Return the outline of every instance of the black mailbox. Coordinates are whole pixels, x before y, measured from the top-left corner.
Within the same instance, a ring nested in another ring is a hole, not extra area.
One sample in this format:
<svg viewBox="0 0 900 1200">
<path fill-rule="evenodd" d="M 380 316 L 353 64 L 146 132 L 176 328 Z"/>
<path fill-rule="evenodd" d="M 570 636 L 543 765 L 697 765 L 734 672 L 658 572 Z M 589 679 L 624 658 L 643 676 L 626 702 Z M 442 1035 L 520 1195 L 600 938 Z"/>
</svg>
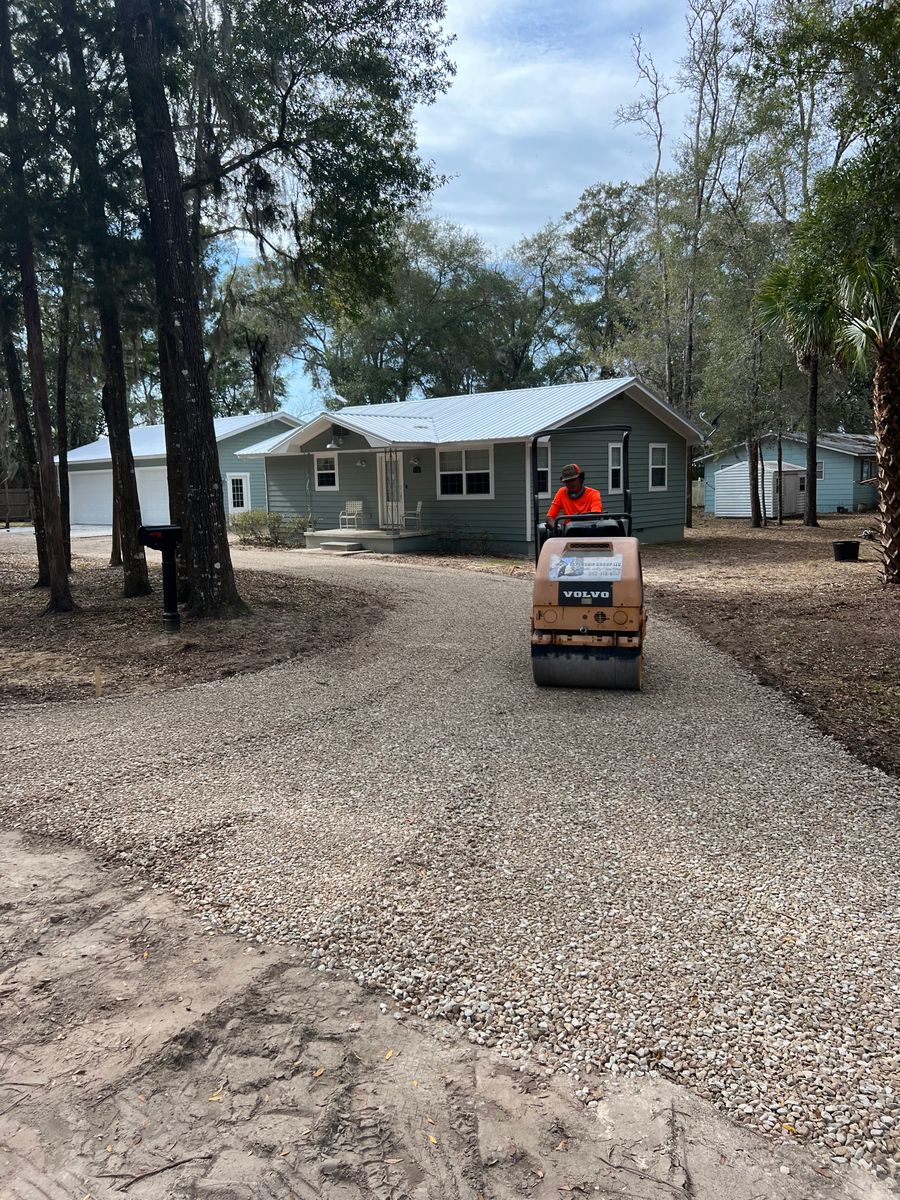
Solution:
<svg viewBox="0 0 900 1200">
<path fill-rule="evenodd" d="M 177 571 L 175 554 L 177 545 L 182 542 L 182 528 L 178 525 L 157 525 L 153 526 L 140 526 L 139 531 L 139 540 L 143 545 L 162 552 L 164 626 L 167 631 L 177 632 L 180 628 L 180 618 L 177 601 Z"/>
</svg>

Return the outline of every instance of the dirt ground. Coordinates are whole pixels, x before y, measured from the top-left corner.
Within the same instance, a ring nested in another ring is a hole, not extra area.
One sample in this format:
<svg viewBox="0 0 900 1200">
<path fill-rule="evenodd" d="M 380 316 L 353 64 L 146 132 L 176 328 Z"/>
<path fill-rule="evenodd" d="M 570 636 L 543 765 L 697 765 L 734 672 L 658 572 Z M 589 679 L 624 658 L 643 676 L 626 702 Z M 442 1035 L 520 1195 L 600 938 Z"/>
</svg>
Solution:
<svg viewBox="0 0 900 1200">
<path fill-rule="evenodd" d="M 795 522 L 753 531 L 747 522 L 701 518 L 682 546 L 647 547 L 645 556 L 651 616 L 654 606 L 684 621 L 746 666 L 765 684 L 782 689 L 800 709 L 860 759 L 895 774 L 900 771 L 900 590 L 880 583 L 880 564 L 874 544 L 861 538 L 864 530 L 876 528 L 873 514 L 822 516 L 817 530 Z M 832 542 L 847 539 L 861 539 L 859 563 L 834 561 Z"/>
<path fill-rule="evenodd" d="M 45 619 L 40 616 L 47 603 L 47 591 L 33 589 L 35 570 L 30 544 L 22 545 L 0 544 L 0 708 L 16 703 L 89 699 L 95 697 L 97 669 L 103 696 L 157 690 L 258 670 L 273 663 L 329 648 L 339 638 L 346 638 L 359 623 L 371 626 L 384 609 L 369 593 L 350 587 L 338 589 L 277 573 L 278 556 L 273 555 L 273 573 L 241 572 L 240 591 L 252 610 L 248 619 L 183 624 L 180 635 L 170 635 L 162 629 L 161 572 L 157 564 L 149 566 L 153 595 L 123 600 L 120 591 L 121 571 L 104 565 L 108 547 L 99 561 L 76 549 L 72 587 L 79 608 L 75 613 Z"/>
<path fill-rule="evenodd" d="M 598 1079 L 580 1099 L 571 1080 L 519 1069 L 489 1050 L 471 1045 L 454 1028 L 397 1016 L 385 1002 L 344 978 L 303 966 L 287 952 L 207 933 L 164 895 L 96 862 L 88 852 L 0 832 L 0 1195 L 5 1200 L 107 1200 L 125 1194 L 149 1200 L 563 1200 L 568 1197 L 719 1200 L 885 1200 L 887 1188 L 860 1172 L 833 1171 L 799 1146 L 776 1146 L 728 1121 L 705 1102 L 663 1081 Z"/>
</svg>

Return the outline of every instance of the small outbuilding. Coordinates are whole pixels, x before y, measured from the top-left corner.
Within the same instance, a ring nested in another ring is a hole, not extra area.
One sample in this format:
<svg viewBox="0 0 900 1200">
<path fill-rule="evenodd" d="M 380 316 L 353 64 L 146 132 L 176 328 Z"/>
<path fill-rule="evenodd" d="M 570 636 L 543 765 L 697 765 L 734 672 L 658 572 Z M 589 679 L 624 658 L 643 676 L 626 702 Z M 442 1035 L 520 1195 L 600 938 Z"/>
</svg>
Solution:
<svg viewBox="0 0 900 1200">
<path fill-rule="evenodd" d="M 742 461 L 716 471 L 713 476 L 714 512 L 715 517 L 751 518 L 751 489 L 748 462 Z M 783 463 L 781 493 L 783 500 L 782 516 L 786 517 L 803 515 L 806 468 L 795 464 Z M 779 501 L 779 474 L 776 463 L 767 461 L 760 464 L 757 481 L 757 487 L 767 515 L 777 518 Z"/>
</svg>

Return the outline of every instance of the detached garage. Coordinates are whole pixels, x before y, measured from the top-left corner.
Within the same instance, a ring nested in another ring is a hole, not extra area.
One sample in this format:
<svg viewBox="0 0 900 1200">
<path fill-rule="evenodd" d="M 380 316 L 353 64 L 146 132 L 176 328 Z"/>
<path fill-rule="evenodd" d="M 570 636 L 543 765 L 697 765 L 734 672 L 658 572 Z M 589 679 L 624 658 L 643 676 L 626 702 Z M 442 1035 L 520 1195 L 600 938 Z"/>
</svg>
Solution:
<svg viewBox="0 0 900 1200">
<path fill-rule="evenodd" d="M 748 518 L 752 515 L 749 470 L 747 461 L 739 461 L 714 473 L 714 512 L 716 517 Z M 802 515 L 804 506 L 805 468 L 794 464 L 782 463 L 784 517 Z M 779 476 L 776 462 L 764 462 L 760 467 L 758 474 L 758 486 L 764 501 L 766 513 L 770 516 L 778 516 Z"/>
<path fill-rule="evenodd" d="M 289 414 L 280 412 L 219 418 L 214 421 L 223 483 L 223 502 L 229 514 L 267 506 L 265 465 L 262 461 L 249 463 L 236 457 L 236 452 L 265 438 L 283 434 L 302 425 L 300 421 Z M 70 521 L 72 525 L 111 525 L 113 502 L 112 472 L 108 438 L 101 438 L 96 442 L 71 450 L 68 457 L 70 493 Z M 165 448 L 165 429 L 162 425 L 134 427 L 130 432 L 142 518 L 144 524 L 164 524 L 170 522 Z"/>
<path fill-rule="evenodd" d="M 106 525 L 112 523 L 112 470 L 71 471 L 70 485 L 71 524 Z M 169 522 L 168 485 L 166 467 L 136 467 L 136 475 L 142 520 L 145 524 L 165 524 Z"/>
</svg>

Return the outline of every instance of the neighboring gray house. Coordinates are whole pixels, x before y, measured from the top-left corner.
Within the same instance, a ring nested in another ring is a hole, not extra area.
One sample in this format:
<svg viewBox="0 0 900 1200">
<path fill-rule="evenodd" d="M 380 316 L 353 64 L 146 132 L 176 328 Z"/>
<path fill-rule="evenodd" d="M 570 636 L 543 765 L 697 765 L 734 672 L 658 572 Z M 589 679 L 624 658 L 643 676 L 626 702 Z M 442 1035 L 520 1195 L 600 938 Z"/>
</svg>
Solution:
<svg viewBox="0 0 900 1200">
<path fill-rule="evenodd" d="M 281 412 L 218 418 L 214 422 L 227 514 L 266 506 L 265 462 L 255 460 L 238 460 L 236 452 L 264 437 L 279 436 L 300 426 L 301 422 L 291 415 Z M 112 475 L 109 443 L 106 437 L 72 450 L 68 454 L 71 524 L 108 525 L 112 523 Z M 169 518 L 164 425 L 133 427 L 130 432 L 142 517 L 144 524 L 166 524 Z"/>
<path fill-rule="evenodd" d="M 621 438 L 614 435 L 583 435 L 580 426 L 621 422 L 631 426 L 630 469 L 635 534 L 644 541 L 669 541 L 683 537 L 686 477 L 691 447 L 702 443 L 701 433 L 635 378 L 627 378 L 346 408 L 316 417 L 309 424 L 241 451 L 237 457 L 246 462 L 265 460 L 270 511 L 312 516 L 316 535 L 307 538 L 308 546 L 349 537 L 367 548 L 418 549 L 441 535 L 471 546 L 527 555 L 533 547 L 530 438 L 543 429 L 559 430 L 540 451 L 541 513 L 558 486 L 560 468 L 573 460 L 585 468 L 588 483 L 600 488 L 607 511 L 620 507 L 622 483 Z"/>
<path fill-rule="evenodd" d="M 867 511 L 877 507 L 877 489 L 869 482 L 875 475 L 875 436 L 838 433 L 820 433 L 817 441 L 816 500 L 818 512 Z M 735 473 L 723 476 L 723 484 L 727 482 L 729 493 L 726 504 L 716 494 L 716 477 L 718 472 L 748 459 L 746 444 L 721 453 L 708 455 L 701 459 L 705 466 L 704 507 L 706 512 L 723 516 L 750 516 L 749 474 L 740 500 L 735 496 Z M 800 470 L 800 477 L 790 483 L 800 494 L 799 513 L 803 510 L 802 500 L 806 482 L 806 436 L 803 432 L 782 435 L 782 457 L 787 483 L 788 465 Z M 767 474 L 775 470 L 777 463 L 777 437 L 769 434 L 760 444 Z M 784 515 L 791 515 L 787 496 Z M 767 498 L 767 510 L 771 516 L 773 511 Z"/>
</svg>

